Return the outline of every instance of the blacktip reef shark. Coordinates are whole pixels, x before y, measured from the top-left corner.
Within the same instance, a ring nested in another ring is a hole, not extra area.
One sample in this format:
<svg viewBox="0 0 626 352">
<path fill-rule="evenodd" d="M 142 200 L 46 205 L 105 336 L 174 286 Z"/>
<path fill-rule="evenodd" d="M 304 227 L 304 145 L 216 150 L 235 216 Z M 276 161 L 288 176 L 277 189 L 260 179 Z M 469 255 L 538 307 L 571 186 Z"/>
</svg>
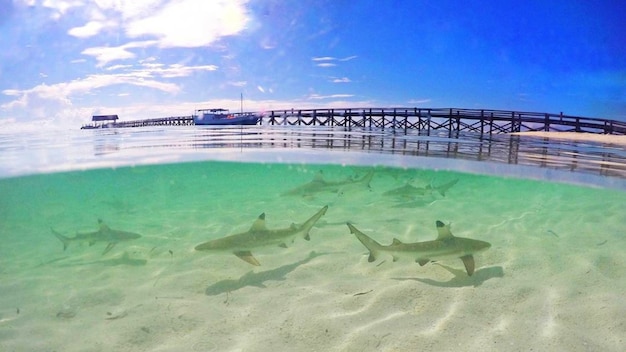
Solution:
<svg viewBox="0 0 626 352">
<path fill-rule="evenodd" d="M 107 246 L 102 253 L 103 255 L 109 252 L 117 243 L 134 239 L 138 239 L 142 236 L 136 233 L 111 229 L 100 219 L 98 219 L 99 228 L 98 231 L 86 233 L 78 233 L 73 237 L 67 237 L 57 232 L 53 229 L 51 229 L 52 233 L 63 243 L 63 250 L 65 251 L 72 242 L 88 242 L 89 247 L 98 242 L 106 242 Z"/>
<path fill-rule="evenodd" d="M 293 242 L 297 236 L 302 236 L 306 241 L 310 240 L 309 232 L 318 220 L 326 213 L 328 206 L 325 206 L 301 225 L 297 225 L 293 223 L 290 227 L 279 229 L 268 229 L 266 226 L 265 213 L 263 213 L 257 218 L 248 231 L 241 233 L 231 235 L 202 243 L 196 246 L 194 250 L 201 251 L 209 251 L 230 252 L 248 263 L 256 266 L 260 266 L 258 260 L 252 255 L 251 250 L 264 247 L 280 246 L 286 248 L 288 242 Z"/>
<path fill-rule="evenodd" d="M 453 180 L 439 185 L 428 185 L 424 187 L 417 187 L 407 183 L 403 186 L 387 191 L 382 195 L 396 197 L 405 199 L 409 199 L 428 195 L 432 195 L 433 191 L 438 192 L 441 196 L 445 196 L 448 190 L 458 182 L 458 178 Z"/>
<path fill-rule="evenodd" d="M 369 251 L 368 261 L 373 262 L 382 252 L 391 255 L 394 262 L 400 259 L 409 259 L 418 263 L 422 266 L 432 261 L 442 260 L 454 258 L 461 259 L 469 276 L 473 274 L 475 269 L 474 254 L 488 249 L 491 245 L 490 243 L 478 240 L 453 236 L 449 226 L 440 221 L 436 221 L 438 235 L 437 240 L 411 243 L 404 243 L 394 237 L 392 244 L 387 246 L 383 246 L 365 234 L 360 231 L 351 224 L 347 223 L 350 230 L 357 238 Z"/>
<path fill-rule="evenodd" d="M 370 187 L 370 183 L 374 175 L 374 170 L 370 170 L 367 174 L 360 178 L 355 179 L 351 178 L 341 181 L 326 181 L 321 171 L 317 173 L 313 180 L 303 185 L 286 192 L 282 195 L 296 195 L 309 196 L 317 193 L 330 192 L 338 193 L 344 188 L 356 186 L 362 186 L 369 189 Z"/>
</svg>

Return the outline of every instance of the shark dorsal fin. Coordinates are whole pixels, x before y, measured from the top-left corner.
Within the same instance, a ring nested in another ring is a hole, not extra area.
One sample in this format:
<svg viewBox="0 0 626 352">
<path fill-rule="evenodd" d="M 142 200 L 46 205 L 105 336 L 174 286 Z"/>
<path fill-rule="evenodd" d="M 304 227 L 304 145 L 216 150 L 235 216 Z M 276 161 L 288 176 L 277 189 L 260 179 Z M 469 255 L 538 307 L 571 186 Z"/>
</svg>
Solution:
<svg viewBox="0 0 626 352">
<path fill-rule="evenodd" d="M 313 181 L 314 182 L 324 182 L 324 177 L 322 171 L 320 171 L 314 176 Z"/>
<path fill-rule="evenodd" d="M 393 238 L 392 245 L 399 245 L 404 244 L 401 241 L 396 238 Z"/>
<path fill-rule="evenodd" d="M 263 213 L 259 215 L 259 216 L 252 225 L 250 229 L 250 231 L 262 231 L 267 230 L 265 222 L 265 213 Z"/>
<path fill-rule="evenodd" d="M 104 223 L 102 219 L 98 219 L 99 229 L 100 231 L 104 231 L 109 230 L 109 227 Z"/>
<path fill-rule="evenodd" d="M 438 220 L 437 219 L 436 223 L 438 234 L 437 240 L 441 240 L 451 238 L 455 237 L 451 233 L 450 229 L 450 225 L 446 225 L 442 222 Z"/>
</svg>

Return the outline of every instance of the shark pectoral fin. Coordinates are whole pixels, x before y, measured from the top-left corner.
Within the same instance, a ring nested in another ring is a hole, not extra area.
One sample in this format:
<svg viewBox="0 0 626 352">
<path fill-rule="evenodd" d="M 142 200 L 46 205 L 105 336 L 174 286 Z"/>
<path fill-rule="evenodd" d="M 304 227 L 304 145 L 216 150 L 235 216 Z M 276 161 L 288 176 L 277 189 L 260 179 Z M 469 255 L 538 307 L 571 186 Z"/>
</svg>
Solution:
<svg viewBox="0 0 626 352">
<path fill-rule="evenodd" d="M 239 258 L 251 264 L 256 266 L 260 266 L 261 265 L 255 257 L 253 257 L 252 253 L 249 251 L 238 251 L 233 253 Z"/>
<path fill-rule="evenodd" d="M 465 267 L 469 277 L 473 275 L 475 267 L 475 263 L 474 259 L 472 255 L 467 255 L 459 258 L 463 261 Z"/>
<path fill-rule="evenodd" d="M 279 247 L 284 248 L 288 248 L 286 244 L 285 243 L 281 243 L 280 245 L 279 243 Z"/>
<path fill-rule="evenodd" d="M 392 261 L 394 262 L 398 261 L 399 258 L 396 256 L 392 256 Z"/>
<path fill-rule="evenodd" d="M 428 259 L 417 259 L 416 262 L 421 266 L 423 266 L 430 262 L 430 260 Z"/>
<path fill-rule="evenodd" d="M 297 224 L 293 223 L 292 223 L 289 229 L 295 232 L 298 231 L 300 226 L 299 226 Z M 310 236 L 307 229 L 306 228 L 303 237 L 306 241 L 310 241 Z M 305 228 L 306 224 L 306 223 L 302 225 L 301 226 L 303 228 Z M 292 242 L 293 244 L 293 241 Z"/>
<path fill-rule="evenodd" d="M 92 240 L 88 242 L 88 244 L 89 246 L 93 246 L 97 241 L 96 240 Z"/>
<path fill-rule="evenodd" d="M 110 242 L 105 249 L 102 254 L 103 255 L 109 252 L 116 244 L 115 242 Z"/>
</svg>

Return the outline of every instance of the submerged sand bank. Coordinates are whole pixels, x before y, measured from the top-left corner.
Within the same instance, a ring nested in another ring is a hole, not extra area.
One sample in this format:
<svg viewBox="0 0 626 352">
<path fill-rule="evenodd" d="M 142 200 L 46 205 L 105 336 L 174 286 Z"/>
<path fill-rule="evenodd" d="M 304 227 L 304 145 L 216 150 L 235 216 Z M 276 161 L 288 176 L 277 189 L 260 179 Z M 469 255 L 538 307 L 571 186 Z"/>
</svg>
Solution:
<svg viewBox="0 0 626 352">
<path fill-rule="evenodd" d="M 346 351 L 530 351 L 621 351 L 626 333 L 626 289 L 623 235 L 626 194 L 618 191 L 577 187 L 546 182 L 423 170 L 377 169 L 370 189 L 353 189 L 303 196 L 280 196 L 284 191 L 310 181 L 318 169 L 307 170 L 303 165 L 188 165 L 116 174 L 115 182 L 92 173 L 89 179 L 75 174 L 53 182 L 18 184 L 4 190 L 14 204 L 3 209 L 0 231 L 5 237 L 0 253 L 0 351 L 8 351 Z M 490 242 L 493 247 L 476 255 L 476 271 L 470 278 L 458 258 L 420 266 L 409 260 L 394 262 L 389 255 L 368 263 L 367 251 L 345 226 L 348 221 L 386 246 L 395 238 L 405 242 L 430 241 L 437 237 L 436 220 L 452 223 L 453 235 Z M 208 239 L 248 230 L 261 211 L 266 213 L 269 228 L 282 228 L 305 219 L 324 205 L 330 206 L 321 223 L 312 229 L 310 242 L 298 237 L 288 248 L 273 247 L 253 251 L 262 266 L 255 267 L 229 253 L 203 253 L 192 249 Z M 100 215 L 114 228 L 140 233 L 142 237 L 116 246 L 111 252 L 101 255 L 106 244 L 64 246 L 50 233 L 50 227 L 68 235 L 93 229 Z M 459 178 L 444 196 L 437 193 L 409 201 L 384 195 L 386 191 L 407 185 L 437 185 Z M 331 180 L 344 180 L 355 173 L 353 168 L 324 167 L 324 176 Z M 229 183 L 238 184 L 238 192 L 230 192 Z"/>
</svg>

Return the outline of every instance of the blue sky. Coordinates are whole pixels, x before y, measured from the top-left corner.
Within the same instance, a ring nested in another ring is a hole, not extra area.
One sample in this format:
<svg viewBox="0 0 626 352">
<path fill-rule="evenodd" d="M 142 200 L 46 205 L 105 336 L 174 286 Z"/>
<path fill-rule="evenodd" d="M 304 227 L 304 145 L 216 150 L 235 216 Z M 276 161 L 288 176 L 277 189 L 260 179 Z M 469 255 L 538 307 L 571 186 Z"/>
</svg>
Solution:
<svg viewBox="0 0 626 352">
<path fill-rule="evenodd" d="M 89 121 L 92 114 L 118 114 L 122 120 L 192 114 L 194 109 L 216 107 L 239 109 L 240 92 L 245 96 L 245 110 L 263 111 L 273 109 L 343 107 L 451 107 L 524 110 L 626 120 L 626 3 L 619 1 L 489 1 L 440 1 L 207 0 L 0 0 L 0 126 L 43 124 L 76 127 Z"/>
</svg>

